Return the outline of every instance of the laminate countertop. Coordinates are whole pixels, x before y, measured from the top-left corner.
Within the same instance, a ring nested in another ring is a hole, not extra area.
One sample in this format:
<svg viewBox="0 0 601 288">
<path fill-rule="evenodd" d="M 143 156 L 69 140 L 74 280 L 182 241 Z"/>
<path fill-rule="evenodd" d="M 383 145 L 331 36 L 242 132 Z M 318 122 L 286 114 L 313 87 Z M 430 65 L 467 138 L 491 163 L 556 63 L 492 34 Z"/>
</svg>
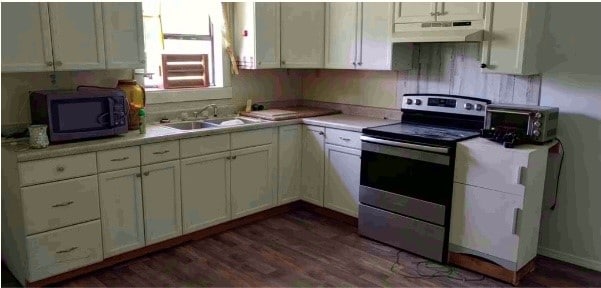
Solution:
<svg viewBox="0 0 601 288">
<path fill-rule="evenodd" d="M 2 143 L 2 153 L 14 153 L 18 162 L 71 155 L 125 147 L 167 141 L 236 132 L 298 124 L 306 124 L 359 132 L 364 128 L 396 123 L 401 120 L 388 120 L 368 117 L 339 114 L 325 116 L 274 121 L 263 120 L 257 123 L 235 126 L 218 127 L 198 130 L 182 130 L 166 127 L 159 124 L 148 125 L 146 134 L 141 134 L 137 131 L 131 131 L 125 134 L 106 138 L 51 145 L 47 148 L 39 149 L 29 148 L 28 141 L 21 141 Z"/>
</svg>

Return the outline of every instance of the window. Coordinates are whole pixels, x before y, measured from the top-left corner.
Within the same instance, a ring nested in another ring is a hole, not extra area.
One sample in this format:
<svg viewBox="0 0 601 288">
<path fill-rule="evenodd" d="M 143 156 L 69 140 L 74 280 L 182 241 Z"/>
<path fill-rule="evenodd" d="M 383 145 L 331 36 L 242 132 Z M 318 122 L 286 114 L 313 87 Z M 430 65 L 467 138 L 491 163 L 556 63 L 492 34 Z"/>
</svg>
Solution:
<svg viewBox="0 0 601 288">
<path fill-rule="evenodd" d="M 167 0 L 142 0 L 146 59 L 146 75 L 144 85 L 148 88 L 164 89 L 169 88 L 195 87 L 199 86 L 216 87 L 223 87 L 223 71 L 221 27 L 216 27 L 222 22 L 220 18 L 221 14 L 220 3 L 186 0 L 171 1 Z"/>
</svg>

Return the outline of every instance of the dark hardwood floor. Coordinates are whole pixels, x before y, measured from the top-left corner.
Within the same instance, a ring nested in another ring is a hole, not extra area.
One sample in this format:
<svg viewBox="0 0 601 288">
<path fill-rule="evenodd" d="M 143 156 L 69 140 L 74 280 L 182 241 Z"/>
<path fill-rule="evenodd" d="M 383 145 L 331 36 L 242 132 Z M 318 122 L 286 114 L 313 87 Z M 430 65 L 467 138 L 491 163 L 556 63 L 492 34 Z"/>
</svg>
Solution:
<svg viewBox="0 0 601 288">
<path fill-rule="evenodd" d="M 510 285 L 457 268 L 450 271 L 444 267 L 425 262 L 422 258 L 358 236 L 354 227 L 310 212 L 300 210 L 287 213 L 201 240 L 188 242 L 180 246 L 155 253 L 61 283 L 55 286 L 150 286 L 155 287 L 178 286 L 285 286 L 289 287 L 328 286 L 507 286 Z M 525 286 L 601 286 L 601 273 L 539 256 L 533 273 L 525 277 L 519 285 Z M 450 275 L 431 278 L 418 276 L 416 268 L 423 274 L 439 274 Z M 480 281 L 464 281 L 460 279 L 476 280 Z"/>
</svg>

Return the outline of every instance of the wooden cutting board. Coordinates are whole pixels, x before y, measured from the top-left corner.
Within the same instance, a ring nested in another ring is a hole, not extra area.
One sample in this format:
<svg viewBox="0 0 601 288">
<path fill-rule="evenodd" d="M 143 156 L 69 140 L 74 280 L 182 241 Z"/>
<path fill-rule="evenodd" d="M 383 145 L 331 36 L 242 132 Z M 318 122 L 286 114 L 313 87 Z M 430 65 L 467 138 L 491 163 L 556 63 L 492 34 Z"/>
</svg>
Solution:
<svg viewBox="0 0 601 288">
<path fill-rule="evenodd" d="M 278 109 L 270 109 L 258 111 L 240 112 L 240 115 L 274 121 L 291 119 L 307 117 L 311 117 L 334 114 L 339 113 L 339 111 L 335 110 L 319 108 L 301 107 L 290 107 L 292 108 Z"/>
</svg>

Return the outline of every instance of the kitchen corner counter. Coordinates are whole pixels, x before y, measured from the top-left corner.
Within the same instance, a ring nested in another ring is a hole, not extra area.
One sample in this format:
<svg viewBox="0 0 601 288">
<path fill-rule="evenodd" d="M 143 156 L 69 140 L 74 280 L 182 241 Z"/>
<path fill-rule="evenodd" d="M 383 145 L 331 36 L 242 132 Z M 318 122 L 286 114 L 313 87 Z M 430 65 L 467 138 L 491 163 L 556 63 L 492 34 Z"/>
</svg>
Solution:
<svg viewBox="0 0 601 288">
<path fill-rule="evenodd" d="M 399 120 L 392 120 L 368 117 L 343 114 L 337 114 L 331 115 L 317 117 L 307 118 L 303 118 L 303 124 L 313 125 L 346 130 L 360 132 L 365 128 L 373 127 L 378 126 L 392 124 L 402 122 Z"/>
<path fill-rule="evenodd" d="M 43 149 L 35 149 L 29 148 L 28 142 L 24 141 L 2 143 L 3 152 L 8 151 L 16 154 L 17 161 L 21 162 L 91 152 L 166 141 L 228 133 L 298 124 L 306 124 L 326 127 L 359 132 L 364 128 L 389 124 L 401 122 L 398 120 L 388 120 L 368 117 L 340 114 L 324 116 L 276 121 L 264 121 L 260 123 L 191 131 L 181 130 L 165 127 L 158 124 L 148 126 L 146 134 L 141 134 L 137 131 L 131 131 L 122 135 L 107 138 L 52 145 Z"/>
</svg>

